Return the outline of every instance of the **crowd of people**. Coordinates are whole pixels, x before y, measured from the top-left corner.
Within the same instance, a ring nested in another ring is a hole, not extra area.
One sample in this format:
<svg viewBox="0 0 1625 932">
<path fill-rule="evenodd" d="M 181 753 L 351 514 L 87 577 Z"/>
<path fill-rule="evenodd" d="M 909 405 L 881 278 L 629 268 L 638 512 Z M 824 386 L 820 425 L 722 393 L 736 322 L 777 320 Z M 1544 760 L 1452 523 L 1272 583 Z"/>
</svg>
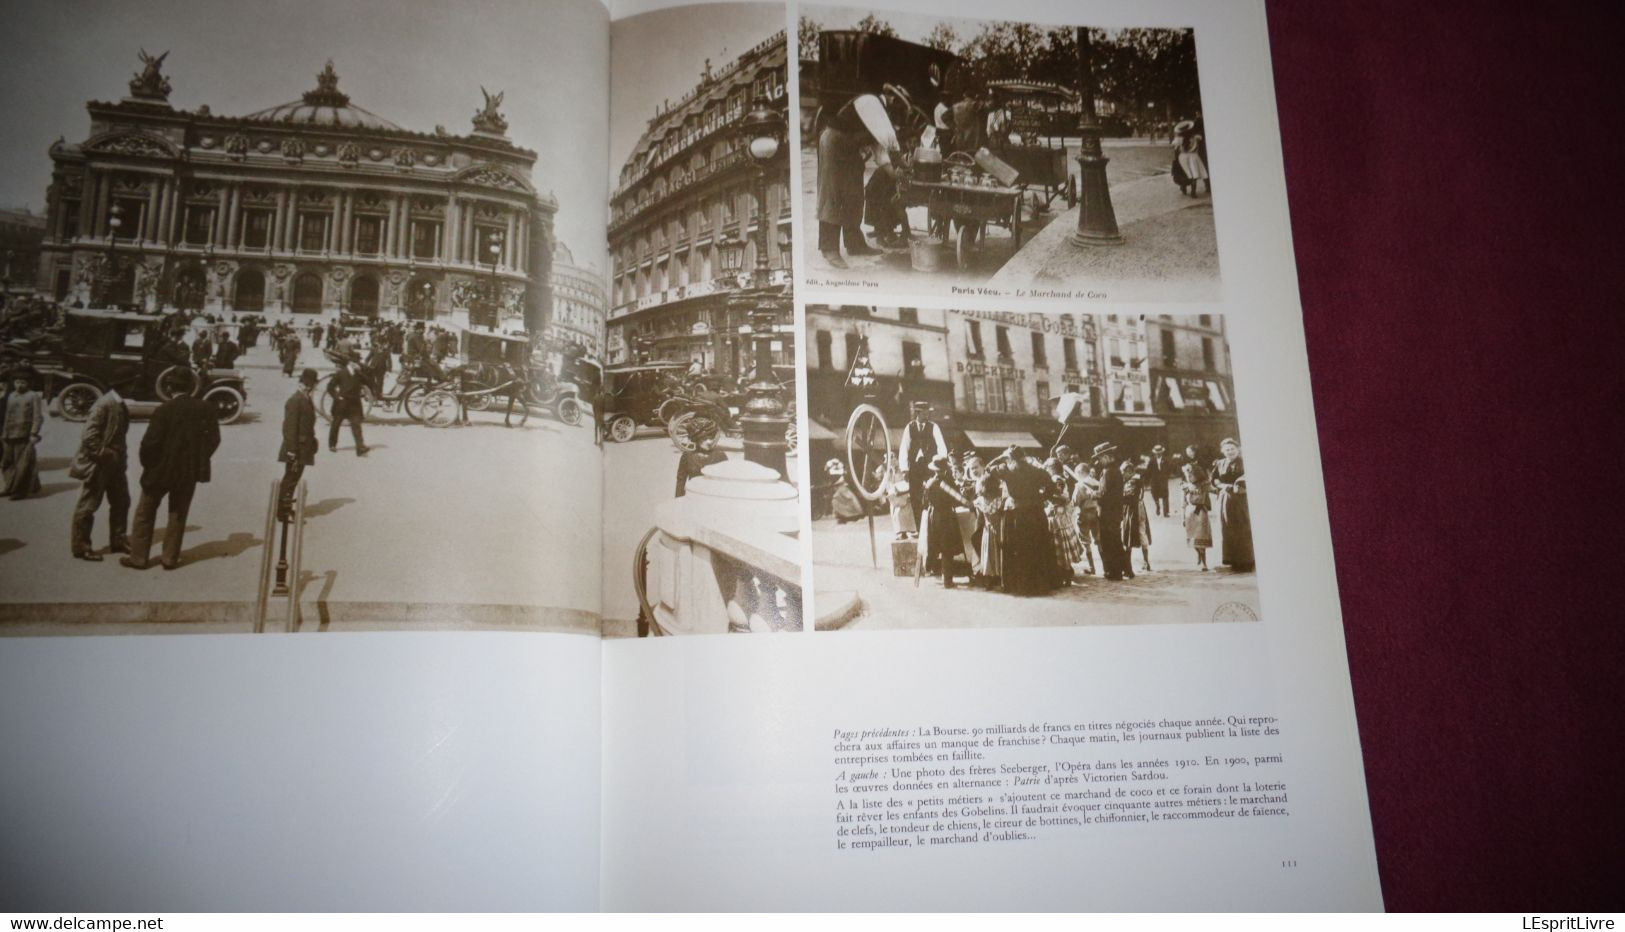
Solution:
<svg viewBox="0 0 1625 932">
<path fill-rule="evenodd" d="M 889 453 L 874 477 L 890 512 L 897 540 L 916 539 L 923 572 L 940 576 L 945 587 L 954 588 L 963 576 L 970 585 L 1024 596 L 1049 593 L 1072 583 L 1081 575 L 1100 575 L 1109 580 L 1133 579 L 1138 571 L 1152 572 L 1150 552 L 1153 536 L 1151 516 L 1179 517 L 1197 566 L 1207 572 L 1215 519 L 1221 532 L 1221 563 L 1237 571 L 1252 571 L 1254 563 L 1244 464 L 1238 442 L 1228 437 L 1220 443 L 1220 456 L 1210 461 L 1193 446 L 1173 456 L 1159 443 L 1141 456 L 1124 456 L 1112 442 L 1097 443 L 1087 456 L 1059 443 L 1043 461 L 1011 446 L 988 462 L 974 450 L 956 456 L 949 451 L 940 427 L 927 418 L 928 406 L 917 402 L 895 455 Z M 862 518 L 867 511 L 839 459 L 829 461 L 825 470 L 837 482 L 831 503 L 838 523 Z"/>
</svg>

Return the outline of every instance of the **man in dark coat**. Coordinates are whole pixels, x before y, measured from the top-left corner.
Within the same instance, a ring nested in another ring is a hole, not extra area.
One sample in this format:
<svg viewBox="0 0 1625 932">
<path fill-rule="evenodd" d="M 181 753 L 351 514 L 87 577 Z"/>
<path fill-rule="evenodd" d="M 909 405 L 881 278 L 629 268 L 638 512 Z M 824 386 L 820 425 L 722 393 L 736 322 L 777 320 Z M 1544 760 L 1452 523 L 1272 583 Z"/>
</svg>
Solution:
<svg viewBox="0 0 1625 932">
<path fill-rule="evenodd" d="M 1147 456 L 1142 468 L 1142 474 L 1152 494 L 1156 514 L 1166 517 L 1170 515 L 1169 496 L 1169 483 L 1173 467 L 1163 445 L 1158 444 L 1153 446 L 1151 453 Z"/>
<path fill-rule="evenodd" d="M 949 450 L 940 427 L 929 419 L 930 403 L 923 401 L 916 401 L 911 404 L 912 419 L 904 426 L 900 440 L 898 458 L 906 472 L 909 485 L 910 506 L 914 515 L 922 515 L 924 510 L 924 484 L 930 475 L 929 467 L 936 457 L 949 454 Z"/>
<path fill-rule="evenodd" d="M 342 360 L 328 384 L 327 391 L 331 398 L 331 418 L 328 437 L 329 452 L 336 452 L 339 432 L 342 422 L 349 421 L 357 455 L 365 456 L 369 450 L 363 439 L 362 423 L 364 415 L 363 404 L 364 381 L 353 362 Z"/>
<path fill-rule="evenodd" d="M 1053 481 L 1044 469 L 1030 461 L 1014 446 L 1008 448 L 989 472 L 1004 483 L 1011 505 L 1003 517 L 1004 570 L 1000 584 L 1005 593 L 1022 595 L 1041 595 L 1052 591 L 1066 582 L 1061 576 L 1045 505 L 1056 494 Z"/>
<path fill-rule="evenodd" d="M 317 415 L 312 393 L 318 381 L 316 369 L 305 368 L 300 375 L 298 387 L 285 402 L 281 444 L 278 457 L 284 465 L 284 474 L 279 489 L 279 519 L 283 521 L 291 520 L 293 499 L 305 468 L 314 464 L 319 445 L 315 427 Z"/>
<path fill-rule="evenodd" d="M 1116 580 L 1135 577 L 1121 532 L 1123 512 L 1125 506 L 1124 479 L 1116 465 L 1116 446 L 1109 442 L 1103 442 L 1093 449 L 1094 464 L 1102 468 L 1101 487 L 1098 498 L 1099 508 L 1101 564 L 1106 580 Z"/>
<path fill-rule="evenodd" d="M 83 486 L 73 514 L 70 539 L 72 553 L 75 558 L 97 562 L 103 558 L 92 548 L 91 537 L 95 516 L 105 498 L 108 504 L 110 552 L 127 553 L 129 549 L 126 533 L 131 502 L 127 478 L 127 436 L 129 413 L 124 399 L 111 387 L 92 407 L 82 432 L 79 446 L 69 470 L 70 477 L 82 479 Z"/>
<path fill-rule="evenodd" d="M 209 403 L 189 395 L 179 395 L 161 405 L 153 415 L 141 444 L 140 455 L 143 471 L 140 481 L 142 492 L 136 508 L 129 555 L 119 559 L 122 566 L 138 569 L 147 568 L 157 510 L 160 503 L 168 498 L 168 514 L 161 561 L 166 570 L 178 567 L 186 522 L 196 483 L 210 481 L 210 461 L 221 440 L 215 410 Z"/>
</svg>

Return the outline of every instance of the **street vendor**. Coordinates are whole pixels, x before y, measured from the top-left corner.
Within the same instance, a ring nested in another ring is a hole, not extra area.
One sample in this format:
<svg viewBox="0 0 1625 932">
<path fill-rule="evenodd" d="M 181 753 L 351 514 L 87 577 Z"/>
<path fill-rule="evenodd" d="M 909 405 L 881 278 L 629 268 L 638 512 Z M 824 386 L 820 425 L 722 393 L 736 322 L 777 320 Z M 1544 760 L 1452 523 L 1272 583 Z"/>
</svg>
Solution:
<svg viewBox="0 0 1625 932">
<path fill-rule="evenodd" d="M 849 256 L 875 253 L 864 238 L 860 225 L 867 212 L 879 231 L 895 234 L 903 221 L 901 208 L 896 205 L 896 164 L 901 152 L 897 128 L 927 122 L 904 87 L 887 83 L 878 94 L 859 94 L 833 113 L 821 116 L 818 146 L 818 191 L 819 251 L 832 268 L 846 268 L 841 249 L 843 243 Z M 877 168 L 867 189 L 864 180 L 866 153 L 872 153 Z M 866 200 L 873 198 L 877 202 L 866 211 Z"/>
</svg>

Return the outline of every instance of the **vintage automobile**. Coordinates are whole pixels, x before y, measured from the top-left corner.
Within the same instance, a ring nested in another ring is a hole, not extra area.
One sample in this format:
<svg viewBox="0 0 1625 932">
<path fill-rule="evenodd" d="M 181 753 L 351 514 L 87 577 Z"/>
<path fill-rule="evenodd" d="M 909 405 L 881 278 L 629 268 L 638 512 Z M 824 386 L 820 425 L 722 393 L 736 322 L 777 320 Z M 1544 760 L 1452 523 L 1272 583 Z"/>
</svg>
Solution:
<svg viewBox="0 0 1625 932">
<path fill-rule="evenodd" d="M 184 393 L 201 397 L 215 408 L 220 424 L 228 424 L 240 417 L 247 404 L 243 373 L 235 369 L 195 369 L 186 360 L 185 347 L 165 336 L 167 318 L 116 310 L 73 309 L 66 312 L 63 330 L 26 347 L 16 347 L 45 381 L 46 396 L 57 401 L 62 416 L 69 421 L 83 421 L 98 398 L 111 387 L 132 402 L 161 402 Z"/>
<path fill-rule="evenodd" d="M 634 437 L 639 426 L 652 426 L 661 424 L 658 413 L 662 402 L 666 400 L 668 387 L 672 379 L 680 377 L 688 367 L 683 362 L 668 362 L 612 367 L 604 372 L 605 381 L 597 411 L 599 424 L 604 436 L 615 442 L 626 442 Z"/>
</svg>

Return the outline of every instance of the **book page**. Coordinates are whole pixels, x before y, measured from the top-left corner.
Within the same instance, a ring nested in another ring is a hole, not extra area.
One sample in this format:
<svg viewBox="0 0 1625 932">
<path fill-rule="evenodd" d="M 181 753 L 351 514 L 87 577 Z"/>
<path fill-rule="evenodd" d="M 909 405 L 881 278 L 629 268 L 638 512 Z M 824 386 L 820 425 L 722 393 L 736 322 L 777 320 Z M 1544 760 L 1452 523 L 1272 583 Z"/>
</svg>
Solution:
<svg viewBox="0 0 1625 932">
<path fill-rule="evenodd" d="M 790 81 L 795 315 L 804 626 L 793 634 L 605 641 L 603 904 L 609 909 L 1231 910 L 1381 907 L 1344 653 L 1292 256 L 1262 3 L 1104 3 L 793 5 L 783 12 L 797 64 Z M 696 577 L 677 551 L 645 570 L 680 607 Z M 641 216 L 671 209 L 660 188 L 635 175 L 628 180 Z M 640 244 L 617 272 L 639 286 Z M 655 510 L 655 540 L 684 540 Z M 645 326 L 658 335 L 666 321 L 650 308 Z M 656 635 L 667 605 L 651 598 Z M 651 269 L 666 255 L 650 241 Z"/>
<path fill-rule="evenodd" d="M 10 17 L 17 48 L 0 65 L 10 128 L 0 148 L 9 262 L 0 321 L 6 500 L 0 500 L 0 720 L 8 766 L 0 780 L 0 823 L 7 825 L 6 908 L 152 909 L 590 909 L 596 904 L 600 475 L 593 412 L 602 358 L 608 15 L 599 2 L 493 2 L 456 6 L 294 2 L 262 8 L 195 3 L 34 7 Z"/>
</svg>

